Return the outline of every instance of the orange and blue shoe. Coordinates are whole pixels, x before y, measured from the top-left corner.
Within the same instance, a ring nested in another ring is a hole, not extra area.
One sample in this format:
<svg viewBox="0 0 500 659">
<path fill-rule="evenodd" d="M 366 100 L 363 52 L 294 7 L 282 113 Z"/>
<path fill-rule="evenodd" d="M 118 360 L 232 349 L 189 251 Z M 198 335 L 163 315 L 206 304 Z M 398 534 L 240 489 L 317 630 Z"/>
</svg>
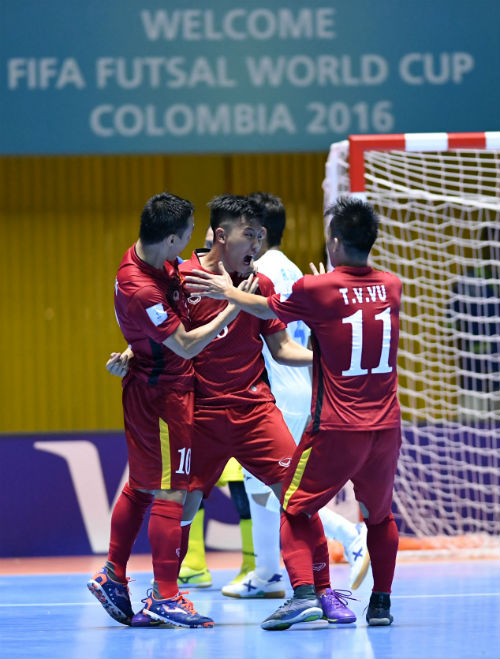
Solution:
<svg viewBox="0 0 500 659">
<path fill-rule="evenodd" d="M 200 627 L 209 628 L 214 627 L 214 623 L 211 618 L 198 614 L 195 610 L 192 602 L 184 597 L 185 592 L 179 592 L 175 597 L 164 599 L 155 599 L 151 590 L 149 590 L 146 598 L 142 600 L 145 606 L 141 611 L 133 616 L 131 624 L 138 627 L 148 627 L 152 626 L 165 625 L 169 627 L 196 628 Z"/>
<path fill-rule="evenodd" d="M 87 584 L 88 589 L 97 599 L 109 615 L 118 622 L 127 625 L 131 625 L 132 618 L 134 614 L 131 604 L 128 583 L 122 583 L 112 579 L 108 568 L 104 567 L 99 571 L 94 574 Z"/>
</svg>

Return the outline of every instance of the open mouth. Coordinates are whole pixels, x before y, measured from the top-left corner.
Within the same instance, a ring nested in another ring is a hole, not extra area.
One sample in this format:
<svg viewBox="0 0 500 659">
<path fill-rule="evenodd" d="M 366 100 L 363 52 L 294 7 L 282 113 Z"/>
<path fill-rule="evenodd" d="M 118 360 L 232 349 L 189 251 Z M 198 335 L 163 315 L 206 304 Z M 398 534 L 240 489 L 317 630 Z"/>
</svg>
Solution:
<svg viewBox="0 0 500 659">
<path fill-rule="evenodd" d="M 248 255 L 244 257 L 243 261 L 245 265 L 249 265 L 252 263 L 253 257 L 250 255 Z"/>
</svg>

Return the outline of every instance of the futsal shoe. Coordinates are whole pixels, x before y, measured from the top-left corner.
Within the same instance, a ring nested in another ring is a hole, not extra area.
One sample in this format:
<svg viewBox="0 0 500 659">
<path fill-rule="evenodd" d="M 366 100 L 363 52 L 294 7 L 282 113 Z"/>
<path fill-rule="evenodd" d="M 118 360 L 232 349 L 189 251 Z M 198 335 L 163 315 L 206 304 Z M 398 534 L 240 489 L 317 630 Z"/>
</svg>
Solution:
<svg viewBox="0 0 500 659">
<path fill-rule="evenodd" d="M 362 523 L 356 525 L 357 532 L 357 536 L 345 550 L 345 556 L 350 566 L 350 587 L 354 590 L 358 588 L 366 577 L 370 564 L 370 559 L 367 547 L 367 529 L 366 524 Z"/>
<path fill-rule="evenodd" d="M 390 613 L 390 596 L 388 593 L 376 592 L 372 592 L 366 616 L 367 623 L 371 626 L 385 626 L 390 625 L 393 621 L 393 617 Z"/>
<path fill-rule="evenodd" d="M 292 598 L 287 601 L 270 616 L 261 623 L 261 628 L 265 630 L 285 630 L 298 623 L 314 621 L 323 618 L 323 610 L 319 599 L 315 598 L 311 599 L 298 599 Z"/>
<path fill-rule="evenodd" d="M 356 622 L 356 615 L 347 606 L 348 599 L 356 599 L 351 597 L 351 591 L 336 590 L 328 588 L 325 593 L 319 597 L 323 612 L 323 618 L 332 624 L 339 624 L 352 623 Z"/>
<path fill-rule="evenodd" d="M 254 571 L 254 564 L 253 566 L 243 563 L 241 567 L 240 571 L 234 579 L 225 586 L 224 586 L 222 590 L 229 586 L 236 584 L 244 580 L 247 575 Z"/>
<path fill-rule="evenodd" d="M 274 574 L 268 579 L 263 579 L 257 576 L 256 570 L 251 570 L 241 581 L 234 583 L 230 583 L 222 588 L 222 594 L 229 597 L 253 599 L 262 598 L 285 598 L 285 589 L 283 581 L 283 575 L 278 573 Z"/>
<path fill-rule="evenodd" d="M 128 584 L 116 581 L 111 578 L 107 566 L 99 571 L 86 583 L 89 590 L 97 599 L 101 604 L 105 610 L 113 619 L 122 624 L 129 625 L 134 614 L 131 604 Z"/>
<path fill-rule="evenodd" d="M 179 573 L 178 580 L 178 586 L 188 586 L 191 588 L 204 588 L 212 586 L 212 580 L 210 571 L 206 568 L 202 570 L 195 570 L 187 566 L 182 566 Z"/>
<path fill-rule="evenodd" d="M 174 598 L 160 599 L 155 599 L 150 589 L 146 598 L 142 600 L 145 606 L 141 611 L 133 616 L 131 623 L 133 627 L 148 627 L 162 625 L 166 625 L 167 627 L 196 628 L 200 627 L 209 628 L 213 627 L 214 623 L 211 618 L 198 614 L 195 610 L 192 602 L 184 597 L 184 593 L 178 593 Z"/>
</svg>

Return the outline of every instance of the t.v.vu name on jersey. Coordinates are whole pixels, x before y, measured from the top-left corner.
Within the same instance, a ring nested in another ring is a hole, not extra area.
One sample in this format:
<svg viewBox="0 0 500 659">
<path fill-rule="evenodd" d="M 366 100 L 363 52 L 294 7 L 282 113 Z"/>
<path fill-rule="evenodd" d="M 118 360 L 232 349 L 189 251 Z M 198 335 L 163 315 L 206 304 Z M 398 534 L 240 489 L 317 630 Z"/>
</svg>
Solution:
<svg viewBox="0 0 500 659">
<path fill-rule="evenodd" d="M 387 298 L 385 286 L 383 285 L 378 285 L 348 288 L 340 288 L 339 291 L 342 295 L 346 305 L 355 304 L 360 304 L 372 302 L 376 302 L 377 300 L 386 301 Z"/>
</svg>

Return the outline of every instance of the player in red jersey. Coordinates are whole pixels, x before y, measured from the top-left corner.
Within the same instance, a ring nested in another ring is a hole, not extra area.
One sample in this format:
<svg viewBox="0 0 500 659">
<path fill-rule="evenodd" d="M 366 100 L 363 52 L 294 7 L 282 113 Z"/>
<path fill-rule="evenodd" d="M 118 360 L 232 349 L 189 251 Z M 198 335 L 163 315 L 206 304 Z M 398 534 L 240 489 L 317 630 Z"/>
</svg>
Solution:
<svg viewBox="0 0 500 659">
<path fill-rule="evenodd" d="M 196 379 L 194 424 L 190 490 L 185 508 L 194 516 L 202 495 L 207 496 L 217 481 L 228 459 L 233 456 L 249 471 L 272 488 L 278 498 L 281 493 L 281 484 L 290 465 L 295 443 L 274 400 L 265 376 L 264 359 L 262 353 L 263 337 L 273 357 L 281 363 L 298 366 L 311 365 L 312 352 L 294 342 L 287 333 L 284 324 L 276 319 L 262 320 L 252 315 L 243 313 L 221 331 L 215 340 L 193 360 Z M 210 205 L 214 242 L 211 250 L 196 250 L 190 260 L 182 263 L 180 267 L 183 276 L 200 268 L 206 273 L 220 272 L 219 263 L 228 271 L 226 285 L 238 284 L 253 272 L 253 260 L 260 250 L 264 231 L 252 204 L 245 196 L 222 195 L 213 199 Z M 193 294 L 188 297 L 189 316 L 193 327 L 204 324 L 219 313 L 225 302 Z M 268 297 L 274 293 L 272 282 L 262 274 L 257 276 L 260 293 Z M 273 597 L 284 597 L 283 576 L 273 575 L 280 590 L 273 591 Z M 122 373 L 107 367 L 113 374 Z"/>
<path fill-rule="evenodd" d="M 242 293 L 227 285 L 227 279 L 200 272 L 185 281 L 199 294 L 228 299 L 240 305 L 242 309 L 261 318 L 278 318 L 285 322 L 302 319 L 311 327 L 314 354 L 311 420 L 295 453 L 283 487 L 281 533 L 283 556 L 294 590 L 295 596 L 262 623 L 263 629 L 285 629 L 294 623 L 320 617 L 322 599 L 329 590 L 328 557 L 324 535 L 317 511 L 341 490 L 347 481 L 351 480 L 368 529 L 367 543 L 371 558 L 374 585 L 367 612 L 368 625 L 391 625 L 390 598 L 398 544 L 398 530 L 391 510 L 393 485 L 401 442 L 400 411 L 397 395 L 397 356 L 401 283 L 395 275 L 378 271 L 368 265 L 368 257 L 378 232 L 378 219 L 372 207 L 357 199 L 343 198 L 326 212 L 331 217 L 327 240 L 327 248 L 334 271 L 317 276 L 307 275 L 294 284 L 291 295 L 284 300 L 277 294 L 266 298 Z"/>
<path fill-rule="evenodd" d="M 276 406 L 266 378 L 262 348 L 264 340 L 277 361 L 291 365 L 302 366 L 311 364 L 312 352 L 291 340 L 282 322 L 276 319 L 263 320 L 244 313 L 239 315 L 229 327 L 225 327 L 211 344 L 193 360 L 196 378 L 193 447 L 190 489 L 193 496 L 208 495 L 218 479 L 228 458 L 234 457 L 246 468 L 272 487 L 278 497 L 281 492 L 281 483 L 289 465 L 294 448 L 294 442 L 280 412 Z M 208 273 L 218 272 L 221 261 L 236 285 L 253 272 L 253 260 L 260 250 L 264 231 L 253 204 L 245 197 L 234 195 L 219 195 L 210 204 L 214 241 L 211 250 L 196 250 L 190 260 L 183 262 L 179 268 L 184 276 L 199 268 Z M 188 304 L 192 327 L 204 324 L 220 312 L 221 301 L 189 294 Z M 268 296 L 274 293 L 272 282 L 263 275 L 258 275 L 259 294 Z M 285 595 L 283 589 L 275 596 Z"/>
<path fill-rule="evenodd" d="M 141 216 L 139 239 L 126 253 L 118 270 L 115 286 L 115 311 L 123 335 L 134 351 L 135 358 L 123 383 L 123 405 L 130 474 L 129 479 L 113 509 L 108 559 L 103 569 L 96 573 L 88 583 L 88 587 L 114 619 L 124 624 L 163 623 L 185 627 L 212 627 L 212 620 L 195 612 L 191 603 L 178 593 L 177 578 L 181 540 L 181 520 L 189 479 L 194 392 L 194 374 L 191 360 L 238 314 L 238 309 L 230 304 L 211 317 L 209 322 L 189 331 L 187 303 L 178 270 L 177 257 L 189 242 L 194 224 L 192 203 L 172 194 L 164 193 L 153 197 L 146 203 Z M 143 612 L 134 616 L 127 587 L 126 566 L 146 511 L 150 505 L 151 511 L 148 532 L 151 547 L 155 584 L 151 596 L 146 598 Z"/>
</svg>

